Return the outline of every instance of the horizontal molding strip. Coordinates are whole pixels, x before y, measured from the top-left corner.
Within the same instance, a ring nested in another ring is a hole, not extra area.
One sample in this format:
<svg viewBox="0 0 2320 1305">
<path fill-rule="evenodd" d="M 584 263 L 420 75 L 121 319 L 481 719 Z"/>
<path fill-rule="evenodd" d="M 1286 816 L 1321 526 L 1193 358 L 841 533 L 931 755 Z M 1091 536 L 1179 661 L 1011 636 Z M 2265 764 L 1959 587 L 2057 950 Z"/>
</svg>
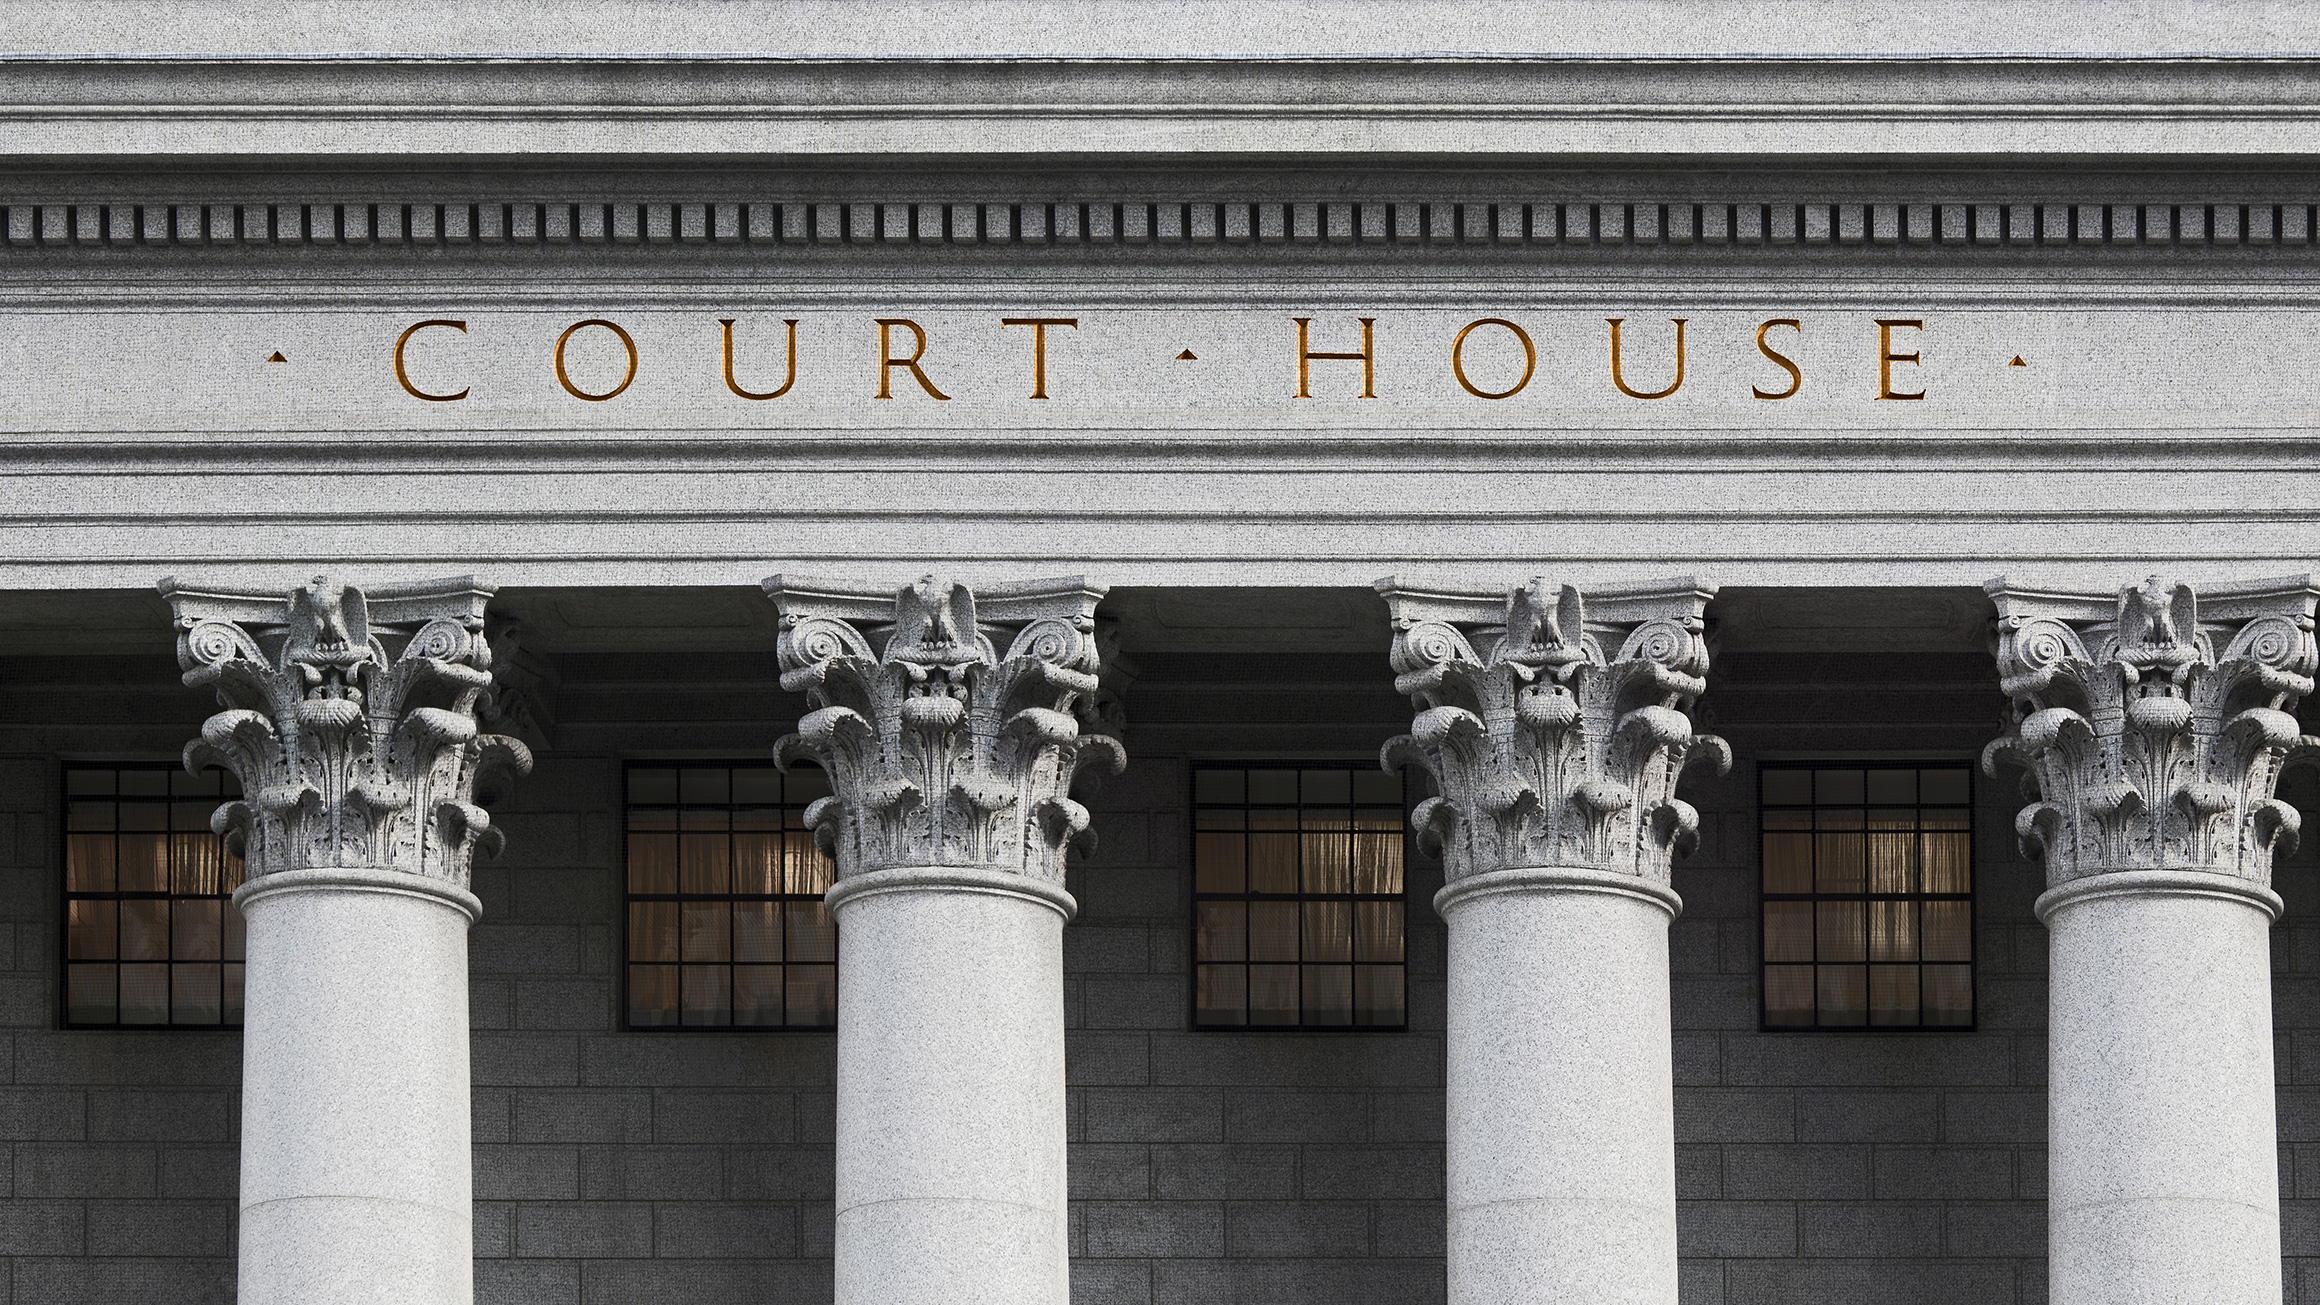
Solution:
<svg viewBox="0 0 2320 1305">
<path fill-rule="evenodd" d="M 2320 219 L 2312 204 L 1767 203 L 1360 202 L 1036 203 L 1019 204 L 845 203 L 156 204 L 0 204 L 0 249 L 240 246 L 406 246 L 600 244 L 689 245 L 1068 245 L 1281 244 L 1615 246 L 1894 245 L 1941 247 L 2123 246 L 2304 247 L 2315 245 Z"/>
</svg>

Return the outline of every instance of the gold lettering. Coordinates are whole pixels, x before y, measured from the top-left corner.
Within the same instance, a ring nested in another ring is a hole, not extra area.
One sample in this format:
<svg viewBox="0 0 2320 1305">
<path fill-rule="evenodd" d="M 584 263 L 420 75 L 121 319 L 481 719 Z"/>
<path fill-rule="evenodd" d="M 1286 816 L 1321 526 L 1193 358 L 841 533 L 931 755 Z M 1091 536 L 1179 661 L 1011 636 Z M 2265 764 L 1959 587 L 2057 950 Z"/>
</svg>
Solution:
<svg viewBox="0 0 2320 1305">
<path fill-rule="evenodd" d="M 787 370 L 784 383 L 778 388 L 764 393 L 748 391 L 738 384 L 734 371 L 734 336 L 735 319 L 719 319 L 722 329 L 722 364 L 724 381 L 733 394 L 748 400 L 767 400 L 780 397 L 792 389 L 797 375 L 797 335 L 798 319 L 783 319 L 787 330 Z"/>
<path fill-rule="evenodd" d="M 463 400 L 469 395 L 469 388 L 464 388 L 455 394 L 432 394 L 418 389 L 408 377 L 405 367 L 404 353 L 407 342 L 419 331 L 433 327 L 446 327 L 466 334 L 467 327 L 464 320 L 442 319 L 430 319 L 413 324 L 397 338 L 393 351 L 393 366 L 396 378 L 403 389 L 414 397 L 427 401 L 444 402 Z"/>
<path fill-rule="evenodd" d="M 1454 340 L 1451 357 L 1454 375 L 1460 385 L 1467 393 L 1483 399 L 1500 400 L 1513 396 L 1526 387 L 1535 372 L 1536 354 L 1532 339 L 1519 325 L 1506 319 L 1490 318 L 1475 321 L 1464 327 Z M 1487 392 L 1475 386 L 1464 371 L 1462 361 L 1462 347 L 1471 331 L 1484 326 L 1497 326 L 1510 330 L 1522 345 L 1526 361 L 1523 373 L 1513 386 L 1501 392 Z"/>
<path fill-rule="evenodd" d="M 1897 393 L 1892 388 L 1890 369 L 1893 362 L 1906 362 L 1916 366 L 1921 364 L 1920 353 L 1898 354 L 1892 351 L 1890 333 L 1893 328 L 1899 327 L 1923 330 L 1922 319 L 1874 319 L 1879 329 L 1879 391 L 1876 398 L 1880 400 L 1921 400 L 1926 397 L 1923 390 L 1913 393 Z"/>
<path fill-rule="evenodd" d="M 582 400 L 596 402 L 607 401 L 625 391 L 635 376 L 638 364 L 638 354 L 634 341 L 625 330 L 613 322 L 602 319 L 588 319 L 576 323 L 566 329 L 556 343 L 553 353 L 554 370 L 560 385 L 569 393 Z M 627 357 L 626 371 L 620 383 L 606 393 L 594 394 L 582 390 L 573 383 L 566 370 L 565 353 L 567 342 L 577 331 L 592 326 L 610 329 L 622 343 Z"/>
<path fill-rule="evenodd" d="M 1375 399 L 1373 333 L 1374 317 L 1357 318 L 1361 326 L 1361 349 L 1357 352 L 1314 352 L 1309 349 L 1309 317 L 1293 317 L 1297 330 L 1297 398 L 1311 398 L 1309 391 L 1309 363 L 1313 360 L 1359 360 L 1363 365 L 1363 383 L 1362 398 Z"/>
<path fill-rule="evenodd" d="M 1611 378 L 1619 391 L 1630 397 L 1643 400 L 1663 399 L 1675 393 L 1683 383 L 1685 366 L 1684 327 L 1688 319 L 1670 319 L 1674 327 L 1674 377 L 1669 386 L 1657 392 L 1641 392 L 1630 387 L 1623 379 L 1621 361 L 1621 328 L 1624 318 L 1605 319 L 1609 326 L 1609 354 Z"/>
<path fill-rule="evenodd" d="M 937 400 L 948 401 L 951 397 L 939 391 L 919 366 L 927 347 L 927 338 L 923 329 L 912 319 L 875 319 L 879 330 L 880 367 L 877 399 L 891 399 L 890 374 L 892 369 L 899 366 L 908 370 L 925 392 Z M 915 339 L 915 350 L 908 359 L 899 359 L 892 356 L 889 336 L 890 328 L 898 326 L 907 328 Z"/>
<path fill-rule="evenodd" d="M 1752 395 L 1758 400 L 1785 400 L 1800 393 L 1802 382 L 1801 370 L 1794 361 L 1773 349 L 1765 339 L 1766 331 L 1777 326 L 1794 329 L 1801 335 L 1801 322 L 1797 319 L 1773 319 L 1760 324 L 1755 336 L 1756 344 L 1761 354 L 1789 373 L 1792 382 L 1784 392 L 1772 393 L 1752 386 Z"/>
<path fill-rule="evenodd" d="M 1045 331 L 1048 326 L 1062 326 L 1078 329 L 1078 319 L 1052 318 L 1041 319 L 1021 318 L 1002 319 L 1002 328 L 1021 325 L 1033 327 L 1033 388 L 1030 398 L 1038 400 L 1049 399 L 1045 385 Z"/>
</svg>

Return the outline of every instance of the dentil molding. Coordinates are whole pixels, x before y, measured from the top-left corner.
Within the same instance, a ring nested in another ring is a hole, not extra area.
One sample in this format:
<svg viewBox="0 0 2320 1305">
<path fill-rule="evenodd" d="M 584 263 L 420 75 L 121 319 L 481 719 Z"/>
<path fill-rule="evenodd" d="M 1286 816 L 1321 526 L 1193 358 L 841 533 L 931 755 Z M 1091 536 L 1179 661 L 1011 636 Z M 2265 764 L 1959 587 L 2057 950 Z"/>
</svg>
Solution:
<svg viewBox="0 0 2320 1305">
<path fill-rule="evenodd" d="M 12 202 L 0 191 L 0 250 L 25 255 L 74 250 L 131 253 L 208 247 L 345 249 L 391 247 L 630 245 L 645 247 L 988 246 L 1355 245 L 1415 249 L 1449 246 L 1756 248 L 1766 246 L 1905 246 L 1952 252 L 2006 248 L 2091 247 L 2310 250 L 2320 239 L 2320 214 L 2311 203 L 2262 203 L 2228 195 L 2181 203 L 1736 201 L 1712 195 L 1632 202 L 1551 201 L 1511 196 L 1492 202 L 1404 200 L 1183 200 L 1149 196 L 1088 203 L 1033 197 L 1006 203 L 855 201 L 573 202 L 515 198 L 499 201 L 429 202 L 383 197 L 371 202 Z"/>
</svg>

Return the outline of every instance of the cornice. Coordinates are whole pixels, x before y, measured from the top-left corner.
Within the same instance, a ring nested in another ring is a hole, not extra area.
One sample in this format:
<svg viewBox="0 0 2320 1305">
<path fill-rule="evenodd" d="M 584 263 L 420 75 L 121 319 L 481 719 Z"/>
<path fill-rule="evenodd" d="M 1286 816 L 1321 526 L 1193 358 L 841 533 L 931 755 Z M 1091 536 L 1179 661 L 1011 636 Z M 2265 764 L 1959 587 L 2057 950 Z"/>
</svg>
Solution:
<svg viewBox="0 0 2320 1305">
<path fill-rule="evenodd" d="M 2309 157 L 2320 150 L 2320 23 L 2311 49 L 2071 53 L 1893 50 L 1824 54 L 1511 50 L 1427 53 L 1422 45 L 1303 54 L 1156 53 L 1097 57 L 1078 51 L 951 57 L 897 53 L 781 58 L 750 50 L 649 54 L 39 52 L 0 56 L 0 121 L 11 157 L 44 159 L 433 158 L 601 157 L 765 159 L 1414 158 L 1591 160 L 1608 158 Z"/>
<path fill-rule="evenodd" d="M 942 246 L 1033 247 L 1256 245 L 1406 247 L 1455 246 L 1759 248 L 1789 246 L 1906 246 L 1948 250 L 2077 247 L 2308 249 L 2320 242 L 2320 210 L 2310 203 L 2263 203 L 2222 194 L 2209 201 L 2145 204 L 1670 200 L 1666 202 L 1582 202 L 1509 198 L 1500 202 L 1131 200 L 1116 202 L 625 202 L 331 203 L 0 202 L 0 252 L 218 247 L 630 246 L 675 249 Z"/>
<path fill-rule="evenodd" d="M 796 56 L 871 61 L 926 55 L 1141 60 L 1198 57 L 1318 57 L 1445 52 L 1525 56 L 1623 53 L 1954 56 L 2011 52 L 2074 58 L 2140 52 L 2199 55 L 2320 50 L 2320 16 L 2296 0 L 2170 0 L 2160 4 L 2093 0 L 2058 6 L 2024 6 L 2013 0 L 1952 0 L 1937 6 L 1905 0 L 1560 0 L 1305 0 L 1293 6 L 1190 0 L 1163 5 L 1047 0 L 534 0 L 520 7 L 478 5 L 469 0 L 279 0 L 259 8 L 235 0 L 11 0 L 10 48 L 35 55 L 105 51 L 167 58 L 228 52 L 275 58 L 357 53 L 400 57 L 573 55 Z"/>
</svg>

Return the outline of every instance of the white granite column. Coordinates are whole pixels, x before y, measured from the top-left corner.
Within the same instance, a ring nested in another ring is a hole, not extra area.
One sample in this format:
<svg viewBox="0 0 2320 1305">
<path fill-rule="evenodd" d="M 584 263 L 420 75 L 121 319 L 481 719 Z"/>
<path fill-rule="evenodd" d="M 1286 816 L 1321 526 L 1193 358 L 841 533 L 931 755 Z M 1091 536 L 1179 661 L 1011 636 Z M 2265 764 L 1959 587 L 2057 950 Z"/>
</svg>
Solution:
<svg viewBox="0 0 2320 1305">
<path fill-rule="evenodd" d="M 473 851 L 495 849 L 500 837 L 472 796 L 480 769 L 530 766 L 522 744 L 478 731 L 475 714 L 491 683 L 482 617 L 492 590 L 466 579 L 364 591 L 323 579 L 280 596 L 165 581 L 187 685 L 214 689 L 223 708 L 185 751 L 188 768 L 218 765 L 235 773 L 246 796 L 221 808 L 213 823 L 245 860 L 246 881 L 234 899 L 248 921 L 238 1291 L 240 1305 L 473 1305 L 467 931 L 481 908 L 467 888 Z"/>
<path fill-rule="evenodd" d="M 812 709 L 776 750 L 783 763 L 812 759 L 829 774 L 833 792 L 805 814 L 838 870 L 829 898 L 840 936 L 835 1252 L 837 1305 L 1067 1305 L 1069 1298 L 1061 940 L 1076 903 L 1061 887 L 1066 851 L 1091 847 L 1088 812 L 1068 795 L 1082 768 L 1125 764 L 1117 740 L 1080 729 L 1098 687 L 1093 608 L 1103 592 L 1077 578 L 970 589 L 931 578 L 900 590 L 869 590 L 776 576 L 765 587 L 780 609 L 782 685 L 808 694 Z"/>
<path fill-rule="evenodd" d="M 1697 812 L 1673 796 L 1677 778 L 1694 761 L 1729 769 L 1723 741 L 1693 732 L 1686 711 L 1704 686 L 1703 606 L 1714 590 L 1689 579 L 1581 592 L 1536 580 L 1512 590 L 1476 594 L 1392 579 L 1378 582 L 1393 614 L 1396 685 L 1418 708 L 1411 733 L 1385 746 L 1384 765 L 1414 764 L 1432 776 L 1439 792 L 1414 812 L 1420 836 L 1443 854 L 1447 884 L 1434 899 L 1448 926 L 1447 1243 L 1450 1305 L 1675 1305 L 1677 1264 L 1668 930 L 1681 902 L 1669 886 L 1670 860 L 1697 843 Z"/>
<path fill-rule="evenodd" d="M 2316 748 L 2290 712 L 2313 689 L 2315 582 L 2307 576 L 2205 590 L 2158 578 L 2106 595 L 2061 594 L 1992 581 L 2002 685 L 2014 704 L 2014 726 L 1984 754 L 1988 772 L 2004 757 L 2029 767 L 2039 795 L 2015 821 L 2026 852 L 2044 859 L 2050 887 L 2035 907 L 2052 932 L 2049 1024 L 2049 1297 L 2058 1305 L 2276 1305 L 2282 1298 L 2268 931 L 2282 904 L 2268 886 L 2274 852 L 2292 849 L 2300 818 L 2272 795 L 2283 764 Z"/>
</svg>

